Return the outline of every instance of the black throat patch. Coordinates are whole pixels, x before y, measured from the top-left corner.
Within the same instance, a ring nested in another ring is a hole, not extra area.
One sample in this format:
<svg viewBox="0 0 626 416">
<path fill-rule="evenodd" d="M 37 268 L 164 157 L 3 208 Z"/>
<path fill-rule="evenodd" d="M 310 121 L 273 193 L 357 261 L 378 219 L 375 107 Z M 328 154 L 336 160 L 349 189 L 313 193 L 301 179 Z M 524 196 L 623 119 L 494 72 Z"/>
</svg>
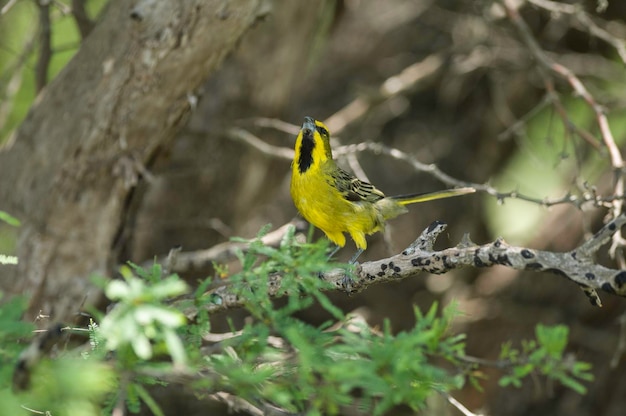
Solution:
<svg viewBox="0 0 626 416">
<path fill-rule="evenodd" d="M 313 132 L 307 131 L 303 133 L 302 141 L 300 149 L 300 153 L 298 161 L 298 169 L 301 174 L 307 171 L 310 167 L 313 161 L 312 153 L 315 146 L 315 142 L 313 138 Z"/>
</svg>

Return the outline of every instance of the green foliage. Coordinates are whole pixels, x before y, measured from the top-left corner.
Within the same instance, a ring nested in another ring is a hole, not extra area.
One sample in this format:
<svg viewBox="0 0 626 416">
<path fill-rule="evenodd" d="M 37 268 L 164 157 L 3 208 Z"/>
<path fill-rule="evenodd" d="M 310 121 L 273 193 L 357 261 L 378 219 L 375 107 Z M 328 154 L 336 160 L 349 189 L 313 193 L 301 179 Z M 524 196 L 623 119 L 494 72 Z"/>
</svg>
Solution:
<svg viewBox="0 0 626 416">
<path fill-rule="evenodd" d="M 251 242 L 249 249 L 245 254 L 238 252 L 238 257 L 242 265 L 242 271 L 230 277 L 236 294 L 245 301 L 246 308 L 257 319 L 270 321 L 282 319 L 310 306 L 316 300 L 330 313 L 338 319 L 343 316 L 342 312 L 331 303 L 322 291 L 331 288 L 329 284 L 320 279 L 319 274 L 338 266 L 327 261 L 327 241 L 323 240 L 314 244 L 297 242 L 294 236 L 295 228 L 290 228 L 281 241 L 279 248 L 274 248 L 263 245 L 260 239 Z M 280 292 L 286 295 L 287 305 L 281 308 L 273 308 L 273 298 L 269 295 L 267 288 L 275 285 L 276 276 L 280 276 Z"/>
<path fill-rule="evenodd" d="M 32 386 L 26 393 L 18 395 L 22 404 L 29 408 L 48 411 L 53 415 L 65 415 L 69 416 L 78 415 L 100 415 L 100 403 L 105 394 L 109 393 L 115 385 L 115 375 L 112 368 L 108 364 L 94 360 L 68 356 L 53 360 L 45 359 L 34 368 L 32 378 Z"/>
<path fill-rule="evenodd" d="M 114 385 L 114 374 L 110 366 L 97 360 L 90 360 L 70 355 L 53 360 L 41 356 L 29 375 L 30 385 L 28 390 L 16 393 L 12 388 L 12 377 L 22 350 L 26 348 L 28 340 L 32 338 L 34 326 L 20 320 L 26 308 L 27 303 L 23 297 L 16 297 L 3 303 L 0 307 L 0 415 L 32 415 L 33 411 L 62 416 L 78 415 L 97 416 L 101 415 L 99 404 L 105 394 L 111 391 Z"/>
<path fill-rule="evenodd" d="M 41 361 L 34 369 L 31 379 L 31 386 L 28 391 L 15 393 L 8 387 L 0 390 L 0 414 L 16 416 L 38 414 L 49 414 L 57 416 L 101 416 L 100 402 L 106 393 L 111 391 L 115 384 L 114 372 L 105 363 L 73 357 L 53 360 L 46 359 Z"/>
<path fill-rule="evenodd" d="M 586 394 L 586 388 L 580 381 L 593 381 L 593 375 L 589 372 L 592 366 L 588 363 L 576 361 L 573 357 L 565 355 L 569 329 L 565 326 L 561 325 L 550 327 L 539 324 L 535 329 L 536 339 L 523 342 L 521 351 L 512 348 L 510 344 L 504 344 L 501 353 L 501 358 L 510 361 L 512 365 L 509 374 L 501 378 L 499 382 L 500 386 L 510 386 L 521 387 L 523 379 L 532 374 L 540 374 L 548 378 L 559 382 L 580 394 Z"/>
<path fill-rule="evenodd" d="M 411 330 L 394 335 L 388 321 L 381 332 L 373 329 L 353 316 L 346 316 L 332 304 L 323 291 L 329 285 L 319 278 L 319 274 L 338 265 L 328 264 L 326 240 L 314 244 L 298 243 L 289 232 L 278 248 L 265 247 L 258 241 L 253 242 L 246 254 L 239 255 L 243 270 L 229 279 L 237 284 L 237 293 L 256 320 L 246 325 L 240 335 L 225 342 L 223 352 L 204 359 L 218 376 L 218 386 L 252 402 L 267 401 L 292 412 L 303 412 L 307 414 L 340 414 L 341 407 L 355 403 L 355 394 L 363 411 L 373 414 L 382 414 L 400 403 L 415 409 L 423 407 L 428 396 L 438 391 L 444 392 L 461 386 L 464 380 L 431 363 L 434 357 L 454 362 L 463 349 L 463 337 L 450 337 L 448 333 L 449 322 L 454 315 L 449 308 L 439 319 L 436 304 L 424 315 L 416 308 L 416 326 Z M 294 314 L 311 306 L 316 300 L 331 318 L 340 322 L 332 331 L 330 321 L 320 326 L 311 325 L 295 318 Z M 279 293 L 284 294 L 280 308 L 265 289 L 276 284 L 280 285 Z M 282 276 L 279 283 L 274 281 L 276 275 Z"/>
<path fill-rule="evenodd" d="M 109 400 L 109 408 L 119 401 L 120 397 L 124 397 L 128 409 L 134 413 L 139 412 L 141 401 L 156 415 L 162 414 L 158 405 L 143 386 L 159 383 L 155 376 L 145 376 L 144 373 L 156 371 L 165 374 L 188 364 L 184 343 L 176 331 L 187 322 L 183 313 L 166 304 L 170 300 L 189 291 L 187 285 L 176 275 L 163 277 L 163 271 L 160 265 L 155 264 L 151 269 L 145 270 L 133 264 L 120 270 L 123 280 L 113 280 L 104 284 L 106 297 L 116 302 L 113 308 L 102 320 L 99 326 L 93 325 L 90 331 L 90 342 L 97 352 L 116 352 L 116 369 L 120 374 L 124 374 L 116 394 Z M 172 364 L 161 360 L 170 358 Z"/>
<path fill-rule="evenodd" d="M 0 390 L 10 386 L 13 371 L 17 358 L 24 346 L 20 341 L 30 338 L 34 329 L 34 325 L 21 321 L 21 317 L 27 307 L 27 302 L 25 297 L 14 297 L 8 300 L 4 301 L 2 292 L 0 292 L 0 376 Z M 0 414 L 6 414 L 1 411 Z"/>
<path fill-rule="evenodd" d="M 130 353 L 129 348 L 139 358 L 147 360 L 153 356 L 155 349 L 167 352 L 176 364 L 184 364 L 186 359 L 183 345 L 175 330 L 185 323 L 186 319 L 182 313 L 162 304 L 164 300 L 183 294 L 187 291 L 187 286 L 175 274 L 159 281 L 155 281 L 155 276 L 160 276 L 161 272 L 160 266 L 155 266 L 150 274 L 140 269 L 136 266 L 132 267 L 142 275 L 143 279 L 132 274 L 129 268 L 124 268 L 120 271 L 125 281 L 115 280 L 108 283 L 105 289 L 105 294 L 109 299 L 117 302 L 112 311 L 104 317 L 100 325 L 99 333 L 105 340 L 105 348 L 110 351 L 117 351 L 122 357 Z"/>
<path fill-rule="evenodd" d="M 226 334 L 211 334 L 207 308 L 225 301 L 210 291 L 215 279 L 205 279 L 192 294 L 177 275 L 165 276 L 160 265 L 144 269 L 132 264 L 122 268 L 120 280 L 99 281 L 109 299 L 116 302 L 105 316 L 91 321 L 88 327 L 89 349 L 81 348 L 79 354 L 66 351 L 53 360 L 43 359 L 33 370 L 33 388 L 17 396 L 9 391 L 11 371 L 4 371 L 0 393 L 0 414 L 25 414 L 19 406 L 26 404 L 37 410 L 52 411 L 54 415 L 100 414 L 100 405 L 105 402 L 104 415 L 123 404 L 129 412 L 135 413 L 145 406 L 155 415 L 164 414 L 148 388 L 182 376 L 187 377 L 185 384 L 201 395 L 224 390 L 257 406 L 269 404 L 293 413 L 312 415 L 341 414 L 354 407 L 364 414 L 382 415 L 400 404 L 415 410 L 423 409 L 429 396 L 462 388 L 467 383 L 478 387 L 478 372 L 474 366 L 468 367 L 463 334 L 452 334 L 449 326 L 458 313 L 453 305 L 442 309 L 435 304 L 424 312 L 415 307 L 415 325 L 409 330 L 395 333 L 387 320 L 380 328 L 372 328 L 358 315 L 342 313 L 325 294 L 330 284 L 319 278 L 319 274 L 344 265 L 328 263 L 326 242 L 300 243 L 291 229 L 277 248 L 265 246 L 256 238 L 245 252 L 238 252 L 241 270 L 234 274 L 224 267 L 216 267 L 216 277 L 226 278 L 252 318 L 241 328 Z M 521 352 L 505 345 L 501 356 L 510 364 L 510 373 L 500 380 L 502 386 L 519 386 L 528 374 L 542 374 L 582 394 L 585 390 L 581 382 L 591 380 L 589 365 L 566 356 L 567 328 L 560 326 L 550 328 L 539 325 L 536 340 L 524 342 Z M 26 336 L 31 327 L 18 323 L 24 307 L 23 301 L 15 300 L 0 307 L 0 329 L 4 340 Z M 307 323 L 296 316 L 315 304 L 325 311 L 327 321 L 320 324 Z M 2 343 L 0 351 L 8 369 L 12 369 L 19 349 L 14 343 Z M 186 322 L 183 311 L 191 307 L 200 309 L 192 322 Z"/>
<path fill-rule="evenodd" d="M 19 227 L 22 223 L 16 218 L 7 213 L 7 212 L 0 210 L 0 222 L 5 222 L 5 223 L 15 227 Z"/>
</svg>

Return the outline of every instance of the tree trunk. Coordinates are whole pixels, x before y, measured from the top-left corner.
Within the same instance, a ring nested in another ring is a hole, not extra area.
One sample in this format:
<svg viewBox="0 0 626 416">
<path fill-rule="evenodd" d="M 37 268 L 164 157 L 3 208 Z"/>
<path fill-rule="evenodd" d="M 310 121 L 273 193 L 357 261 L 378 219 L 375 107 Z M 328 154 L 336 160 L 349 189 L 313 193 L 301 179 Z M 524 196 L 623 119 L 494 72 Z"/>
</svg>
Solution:
<svg viewBox="0 0 626 416">
<path fill-rule="evenodd" d="M 31 295 L 29 314 L 46 313 L 56 320 L 66 320 L 76 314 L 83 303 L 92 304 L 100 298 L 100 292 L 86 279 L 93 273 L 109 275 L 116 262 L 115 251 L 123 235 L 122 225 L 132 200 L 134 186 L 160 151 L 166 148 L 192 108 L 194 91 L 214 71 L 258 18 L 267 12 L 267 4 L 259 0 L 189 0 L 182 2 L 163 0 L 113 0 L 72 61 L 41 94 L 11 143 L 0 152 L 0 176 L 3 180 L 0 196 L 4 209 L 23 220 L 18 245 L 19 267 L 3 268 L 0 289 L 11 294 L 21 293 Z"/>
</svg>

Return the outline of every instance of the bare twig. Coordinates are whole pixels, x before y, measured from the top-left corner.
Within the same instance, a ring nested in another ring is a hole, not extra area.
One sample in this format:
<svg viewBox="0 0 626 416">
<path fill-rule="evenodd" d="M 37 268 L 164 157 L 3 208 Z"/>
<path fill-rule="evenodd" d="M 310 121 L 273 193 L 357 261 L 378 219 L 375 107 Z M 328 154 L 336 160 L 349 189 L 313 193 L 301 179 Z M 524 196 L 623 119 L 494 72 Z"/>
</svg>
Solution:
<svg viewBox="0 0 626 416">
<path fill-rule="evenodd" d="M 341 146 L 334 149 L 334 154 L 340 156 L 358 152 L 368 151 L 378 154 L 382 154 L 407 163 L 417 171 L 426 173 L 437 179 L 448 186 L 470 186 L 479 191 L 483 191 L 501 201 L 508 199 L 517 199 L 548 207 L 564 204 L 569 204 L 580 208 L 587 204 L 597 206 L 611 205 L 615 201 L 623 200 L 626 196 L 622 193 L 605 196 L 600 196 L 592 192 L 585 192 L 580 195 L 566 194 L 562 197 L 554 198 L 537 198 L 515 191 L 503 192 L 487 184 L 472 183 L 455 178 L 445 173 L 435 163 L 427 164 L 419 161 L 413 156 L 398 149 L 389 147 L 380 143 L 364 142 L 357 144 Z M 228 130 L 227 136 L 242 141 L 269 156 L 292 161 L 294 152 L 291 148 L 270 145 L 243 129 L 236 128 Z"/>
<path fill-rule="evenodd" d="M 620 326 L 619 330 L 618 343 L 612 357 L 610 365 L 611 369 L 616 369 L 620 362 L 622 357 L 626 351 L 626 313 L 622 313 L 622 314 L 619 318 L 619 324 Z"/>
<path fill-rule="evenodd" d="M 209 397 L 221 402 L 225 403 L 229 409 L 229 413 L 238 413 L 242 411 L 253 416 L 262 416 L 266 413 L 262 409 L 258 408 L 242 398 L 226 392 L 218 392 L 208 396 Z"/>
<path fill-rule="evenodd" d="M 533 55 L 542 66 L 554 73 L 559 75 L 566 80 L 577 94 L 582 97 L 596 115 L 596 120 L 599 127 L 603 141 L 609 150 L 611 157 L 611 162 L 614 168 L 619 169 L 623 168 L 623 161 L 609 127 L 604 108 L 597 103 L 595 99 L 588 91 L 582 82 L 567 68 L 551 59 L 547 55 L 540 47 L 532 35 L 530 30 L 525 22 L 518 13 L 517 9 L 510 0 L 502 0 L 510 20 L 517 29 L 525 43 Z"/>
<path fill-rule="evenodd" d="M 270 118 L 258 117 L 253 119 L 253 123 L 257 126 L 261 127 L 270 128 L 286 133 L 296 136 L 300 130 L 300 126 L 297 126 L 278 119 Z"/>
<path fill-rule="evenodd" d="M 468 182 L 459 180 L 451 176 L 440 170 L 436 164 L 426 164 L 417 160 L 416 158 L 395 148 L 388 147 L 380 143 L 366 142 L 357 144 L 337 147 L 334 151 L 334 155 L 342 155 L 367 150 L 377 154 L 382 154 L 407 163 L 413 167 L 417 171 L 427 173 L 444 183 L 450 186 L 458 186 L 460 187 L 469 186 Z"/>
<path fill-rule="evenodd" d="M 340 134 L 346 126 L 366 114 L 372 105 L 409 91 L 414 88 L 420 82 L 436 73 L 442 68 L 444 61 L 443 57 L 437 54 L 433 54 L 420 61 L 409 66 L 399 73 L 385 80 L 378 89 L 377 94 L 368 96 L 362 95 L 356 98 L 350 103 L 327 119 L 325 123 L 331 131 Z"/>
<path fill-rule="evenodd" d="M 394 148 L 389 147 L 379 143 L 364 142 L 364 143 L 338 147 L 334 152 L 338 155 L 362 151 L 370 151 L 379 154 L 383 154 L 410 164 L 417 171 L 427 173 L 448 186 L 472 187 L 479 191 L 483 191 L 501 201 L 508 199 L 517 199 L 533 203 L 547 207 L 564 204 L 570 204 L 579 208 L 586 204 L 591 204 L 595 206 L 602 206 L 613 203 L 616 200 L 623 200 L 626 196 L 623 194 L 619 194 L 602 197 L 592 192 L 586 192 L 580 195 L 573 195 L 569 193 L 559 198 L 536 198 L 516 191 L 502 192 L 487 184 L 474 183 L 460 180 L 453 177 L 445 173 L 435 164 L 426 164 L 419 161 L 411 155 Z"/>
<path fill-rule="evenodd" d="M 239 128 L 232 128 L 226 131 L 226 136 L 232 139 L 238 140 L 248 144 L 265 154 L 269 156 L 292 160 L 294 156 L 294 151 L 293 149 L 280 146 L 274 146 L 265 142 L 246 130 Z"/>
<path fill-rule="evenodd" d="M 569 15 L 574 17 L 578 23 L 578 28 L 586 30 L 591 34 L 609 44 L 615 48 L 623 63 L 626 64 L 626 42 L 614 36 L 595 23 L 589 14 L 584 11 L 581 4 L 566 4 L 548 0 L 526 0 L 535 6 L 554 13 Z M 602 25 L 606 27 L 606 22 Z"/>
<path fill-rule="evenodd" d="M 553 99 L 547 93 L 542 100 L 535 106 L 529 111 L 521 117 L 520 117 L 505 130 L 498 134 L 498 140 L 506 140 L 512 137 L 520 134 L 524 127 L 528 122 L 532 118 L 543 110 Z"/>
<path fill-rule="evenodd" d="M 163 263 L 163 275 L 168 275 L 172 272 L 173 266 L 176 262 L 176 260 L 178 256 L 182 249 L 182 247 L 178 246 L 171 249 L 170 250 Z"/>
<path fill-rule="evenodd" d="M 547 77 L 543 80 L 548 93 L 547 97 L 561 119 L 564 127 L 566 131 L 574 133 L 584 140 L 596 150 L 601 150 L 601 146 L 597 139 L 589 132 L 572 122 L 559 96 L 556 91 L 554 84 L 551 78 Z"/>
<path fill-rule="evenodd" d="M 85 9 L 85 0 L 72 0 L 71 7 L 71 12 L 73 16 L 80 33 L 82 39 L 86 38 L 94 27 L 94 23 L 89 17 Z"/>
<path fill-rule="evenodd" d="M 165 258 L 157 259 L 158 263 L 168 263 L 168 272 L 173 273 L 182 273 L 196 270 L 200 270 L 212 265 L 213 262 L 222 263 L 232 260 L 236 258 L 236 252 L 240 250 L 244 252 L 248 249 L 250 243 L 246 242 L 229 242 L 231 241 L 218 244 L 209 249 L 186 252 L 178 251 L 172 259 L 169 255 Z M 289 226 L 295 226 L 297 232 L 303 232 L 309 227 L 303 220 L 295 220 L 261 237 L 263 244 L 274 247 L 278 246 Z M 148 263 L 144 264 L 144 267 L 150 267 L 152 260 Z"/>
<path fill-rule="evenodd" d="M 50 0 L 38 0 L 39 14 L 39 29 L 40 33 L 39 38 L 39 52 L 36 64 L 36 89 L 38 93 L 47 85 L 49 64 L 52 56 L 51 41 L 51 31 L 50 8 Z"/>
<path fill-rule="evenodd" d="M 540 72 L 549 87 L 552 82 L 545 69 L 567 81 L 575 93 L 580 96 L 594 113 L 602 140 L 609 152 L 611 165 L 615 172 L 614 195 L 624 195 L 625 188 L 624 173 L 624 161 L 610 129 L 605 108 L 599 104 L 576 75 L 566 67 L 552 60 L 539 46 L 526 23 L 518 13 L 517 5 L 512 0 L 501 0 L 509 19 L 517 30 L 526 45 L 540 65 Z M 620 231 L 613 234 L 613 241 L 609 252 L 614 259 L 617 255 L 618 249 L 624 246 L 625 241 Z M 612 218 L 617 218 L 623 211 L 624 198 L 617 198 L 612 201 Z M 535 2 L 544 6 L 556 7 L 562 5 L 544 0 Z M 620 257 L 620 263 L 625 264 L 624 259 Z M 572 9 L 571 13 L 578 12 Z"/>
<path fill-rule="evenodd" d="M 0 10 L 0 16 L 6 14 L 17 2 L 17 0 L 9 0 Z"/>
<path fill-rule="evenodd" d="M 62 1 L 60 0 L 50 0 L 50 3 L 56 7 L 60 12 L 62 17 L 64 17 L 70 14 L 71 10 L 71 8 Z"/>
<path fill-rule="evenodd" d="M 465 416 L 480 416 L 481 414 L 474 413 L 467 409 L 464 405 L 449 394 L 444 394 L 444 395 L 449 403 Z"/>
</svg>

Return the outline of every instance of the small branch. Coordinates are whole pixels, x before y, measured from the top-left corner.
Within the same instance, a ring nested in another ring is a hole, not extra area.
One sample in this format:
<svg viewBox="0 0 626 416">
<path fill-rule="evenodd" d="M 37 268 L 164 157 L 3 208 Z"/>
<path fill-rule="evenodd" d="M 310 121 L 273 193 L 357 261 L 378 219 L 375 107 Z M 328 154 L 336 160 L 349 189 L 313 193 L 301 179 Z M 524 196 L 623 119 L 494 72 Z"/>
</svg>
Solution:
<svg viewBox="0 0 626 416">
<path fill-rule="evenodd" d="M 228 407 L 229 413 L 235 413 L 244 412 L 247 414 L 254 416 L 262 416 L 266 413 L 262 409 L 258 408 L 242 398 L 226 392 L 219 392 L 209 395 L 209 398 L 225 403 Z"/>
<path fill-rule="evenodd" d="M 364 116 L 374 105 L 410 91 L 427 78 L 437 73 L 443 66 L 444 60 L 441 54 L 432 54 L 420 61 L 406 67 L 398 73 L 384 80 L 373 94 L 362 94 L 324 121 L 331 131 L 336 135 L 341 134 L 345 127 Z M 292 134 L 297 134 L 300 128 L 278 120 L 263 118 L 255 118 L 255 124 L 262 127 L 271 127 Z M 244 140 L 244 137 L 236 137 Z"/>
<path fill-rule="evenodd" d="M 326 120 L 325 123 L 334 134 L 340 134 L 346 126 L 365 115 L 374 104 L 381 102 L 398 95 L 409 92 L 413 88 L 420 82 L 429 77 L 437 73 L 443 66 L 444 60 L 442 56 L 438 54 L 432 54 L 421 61 L 413 64 L 405 68 L 399 73 L 386 79 L 380 86 L 377 92 L 372 96 L 361 95 Z"/>
<path fill-rule="evenodd" d="M 94 26 L 93 21 L 89 17 L 85 9 L 85 0 L 72 0 L 71 5 L 71 12 L 73 16 L 80 33 L 82 39 L 86 38 L 92 30 Z"/>
<path fill-rule="evenodd" d="M 467 409 L 464 405 L 449 394 L 445 393 L 444 396 L 450 404 L 458 410 L 465 416 L 478 416 L 482 415 L 482 413 L 480 414 L 474 413 Z"/>
<path fill-rule="evenodd" d="M 51 31 L 50 8 L 50 0 L 38 0 L 39 14 L 39 23 L 40 27 L 39 46 L 39 52 L 37 61 L 35 74 L 36 78 L 36 91 L 39 92 L 47 85 L 49 64 L 52 56 L 51 43 Z"/>
<path fill-rule="evenodd" d="M 608 123 L 605 108 L 598 104 L 593 96 L 589 92 L 584 85 L 569 69 L 562 65 L 552 61 L 550 68 L 556 73 L 565 78 L 578 96 L 582 97 L 595 114 L 597 123 L 603 140 L 610 153 L 612 166 L 616 169 L 621 169 L 624 164 L 620 151 L 616 144 Z"/>
<path fill-rule="evenodd" d="M 548 207 L 564 204 L 570 204 L 580 208 L 587 203 L 597 207 L 610 205 L 617 201 L 623 201 L 626 197 L 623 192 L 607 196 L 599 196 L 592 192 L 586 192 L 580 195 L 565 194 L 562 198 L 536 198 L 516 191 L 502 192 L 487 184 L 472 183 L 457 179 L 445 173 L 435 163 L 427 164 L 419 161 L 413 156 L 398 149 L 386 146 L 380 143 L 364 142 L 357 144 L 341 146 L 334 149 L 334 154 L 340 156 L 358 152 L 368 151 L 378 154 L 382 154 L 407 163 L 417 171 L 426 173 L 437 179 L 448 186 L 472 186 L 478 191 L 483 191 L 501 201 L 508 199 L 517 199 Z M 256 136 L 245 130 L 238 128 L 233 128 L 226 132 L 227 137 L 241 141 L 269 156 L 287 160 L 293 160 L 293 149 L 280 146 L 274 146 L 266 143 Z"/>
<path fill-rule="evenodd" d="M 286 122 L 279 119 L 271 118 L 260 117 L 252 118 L 253 124 L 259 127 L 269 128 L 289 134 L 295 136 L 300 132 L 300 126 L 294 125 Z"/>
<path fill-rule="evenodd" d="M 530 29 L 524 20 L 519 14 L 517 5 L 511 0 L 500 0 L 509 19 L 517 30 L 524 42 L 539 64 L 539 70 L 547 86 L 552 85 L 552 81 L 546 71 L 557 75 L 566 80 L 576 94 L 582 98 L 595 115 L 597 125 L 599 129 L 601 138 L 609 152 L 611 165 L 615 172 L 614 195 L 623 195 L 626 190 L 624 176 L 624 160 L 611 132 L 605 108 L 599 104 L 576 75 L 565 66 L 551 59 L 540 47 L 534 38 Z M 532 3 L 545 8 L 551 8 L 560 12 L 575 13 L 580 18 L 581 14 L 576 7 L 569 9 L 563 5 L 546 0 L 536 0 Z M 618 250 L 623 247 L 625 241 L 620 231 L 613 234 L 613 243 L 608 253 L 616 259 Z M 624 198 L 617 198 L 612 201 L 612 217 L 617 218 L 623 212 Z M 585 24 L 593 24 L 590 19 L 586 19 Z M 625 263 L 624 259 L 620 257 L 619 262 Z"/>
<path fill-rule="evenodd" d="M 563 14 L 573 16 L 576 20 L 580 29 L 586 30 L 592 35 L 606 42 L 615 48 L 623 63 L 626 64 L 626 42 L 622 39 L 615 37 L 593 21 L 589 14 L 585 12 L 580 4 L 564 4 L 549 0 L 526 0 L 535 6 L 553 13 Z M 605 27 L 608 22 L 602 22 Z"/>
<path fill-rule="evenodd" d="M 342 155 L 357 152 L 361 152 L 367 150 L 377 154 L 382 154 L 407 163 L 413 167 L 417 171 L 427 173 L 447 185 L 452 186 L 460 186 L 458 187 L 470 186 L 468 182 L 459 180 L 451 176 L 440 170 L 438 166 L 434 163 L 428 164 L 419 161 L 413 156 L 394 148 L 389 147 L 379 143 L 367 142 L 357 144 L 337 147 L 334 151 L 334 155 Z"/>
<path fill-rule="evenodd" d="M 620 154 L 608 125 L 608 121 L 603 107 L 599 105 L 580 80 L 567 68 L 548 57 L 546 53 L 542 50 L 533 36 L 525 21 L 521 17 L 511 0 L 503 0 L 502 3 L 506 10 L 510 20 L 514 25 L 520 34 L 524 42 L 535 58 L 541 65 L 545 69 L 557 74 L 566 80 L 577 94 L 582 97 L 596 115 L 596 120 L 601 132 L 602 138 L 610 153 L 613 167 L 618 168 L 623 168 L 623 162 Z M 542 76 L 550 83 L 549 77 L 542 70 Z"/>
<path fill-rule="evenodd" d="M 231 128 L 224 133 L 228 137 L 245 143 L 260 151 L 260 152 L 269 156 L 283 158 L 281 159 L 293 160 L 294 155 L 294 151 L 293 149 L 281 146 L 274 146 L 265 142 L 246 130 L 239 128 Z"/>
<path fill-rule="evenodd" d="M 618 366 L 626 350 L 626 313 L 622 313 L 619 319 L 619 330 L 618 343 L 612 357 L 610 364 L 610 368 L 613 370 L 617 369 Z"/>
<path fill-rule="evenodd" d="M 17 2 L 17 0 L 9 0 L 0 10 L 0 16 L 1 16 L 7 13 Z"/>
<path fill-rule="evenodd" d="M 552 100 L 549 94 L 546 94 L 540 102 L 529 111 L 521 117 L 520 117 L 505 130 L 497 135 L 498 140 L 507 140 L 512 137 L 520 135 L 520 134 L 531 119 L 541 112 Z"/>
<path fill-rule="evenodd" d="M 209 249 L 185 252 L 178 249 L 171 250 L 166 258 L 161 258 L 156 260 L 158 263 L 165 264 L 167 269 L 168 273 L 183 273 L 206 268 L 214 263 L 223 263 L 235 259 L 237 250 L 245 252 L 251 243 L 243 242 L 231 242 L 229 241 L 215 245 Z M 277 247 L 282 239 L 288 227 L 295 226 L 297 232 L 305 232 L 309 225 L 302 220 L 297 220 L 286 224 L 260 238 L 263 244 L 268 246 Z M 142 267 L 151 267 L 153 261 L 148 262 Z"/>
<path fill-rule="evenodd" d="M 364 142 L 358 144 L 342 146 L 335 149 L 335 154 L 339 155 L 365 151 L 370 151 L 377 154 L 383 154 L 405 162 L 412 166 L 417 171 L 427 173 L 448 186 L 457 186 L 462 187 L 469 186 L 474 188 L 479 191 L 483 191 L 501 201 L 508 199 L 516 199 L 525 201 L 548 207 L 563 204 L 570 204 L 579 208 L 586 203 L 590 203 L 596 206 L 603 206 L 625 198 L 624 194 L 619 194 L 601 197 L 592 192 L 587 192 L 581 195 L 573 195 L 569 193 L 559 198 L 535 198 L 516 191 L 502 192 L 487 184 L 473 183 L 460 180 L 453 177 L 445 173 L 435 164 L 426 164 L 419 161 L 411 155 L 394 148 L 389 147 L 379 143 Z"/>
<path fill-rule="evenodd" d="M 551 78 L 547 77 L 543 80 L 548 93 L 548 97 L 550 102 L 553 106 L 560 118 L 566 131 L 574 133 L 584 140 L 597 151 L 601 151 L 601 146 L 597 139 L 589 132 L 575 124 L 570 118 L 559 96 L 556 91 L 554 84 Z"/>
<path fill-rule="evenodd" d="M 166 276 L 172 273 L 173 267 L 183 247 L 177 246 L 170 250 L 163 263 L 163 275 Z"/>
</svg>

